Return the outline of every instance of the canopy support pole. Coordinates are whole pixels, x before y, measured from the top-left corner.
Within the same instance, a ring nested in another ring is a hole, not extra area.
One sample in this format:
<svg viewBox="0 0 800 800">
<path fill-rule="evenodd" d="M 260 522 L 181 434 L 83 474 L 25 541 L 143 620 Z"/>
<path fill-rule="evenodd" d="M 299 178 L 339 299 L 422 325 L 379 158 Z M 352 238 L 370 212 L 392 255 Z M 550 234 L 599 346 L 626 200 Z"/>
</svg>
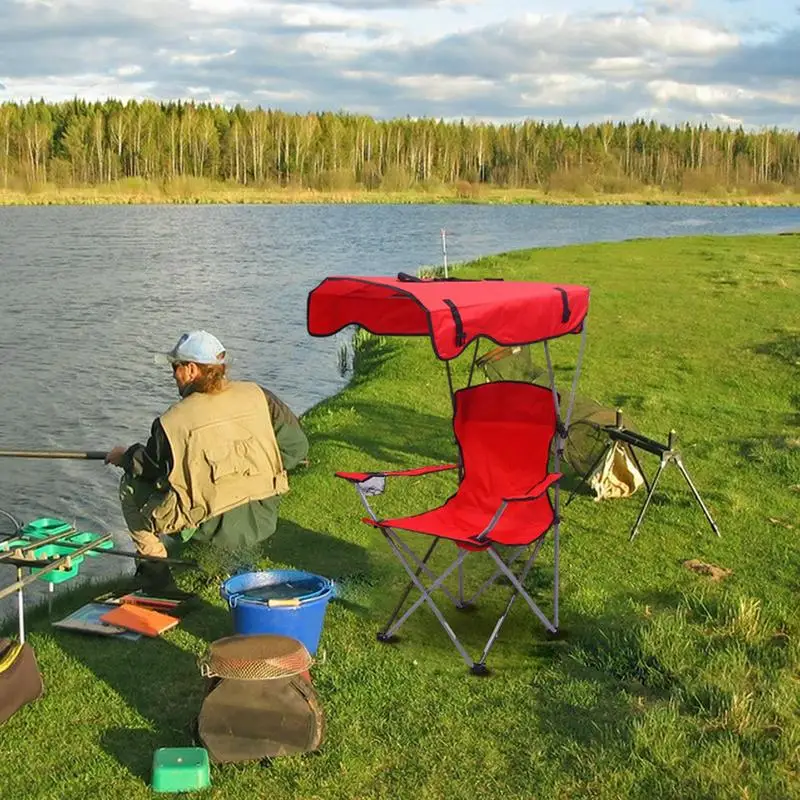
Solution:
<svg viewBox="0 0 800 800">
<path fill-rule="evenodd" d="M 565 421 L 561 423 L 558 395 L 556 387 L 554 370 L 548 341 L 543 342 L 547 363 L 550 385 L 553 396 L 557 419 L 557 434 L 554 458 L 553 472 L 559 471 L 574 407 L 577 386 L 582 366 L 582 362 L 586 343 L 587 327 L 584 319 L 578 356 L 572 383 Z M 558 481 L 554 488 L 554 517 L 555 521 L 554 532 L 554 609 L 553 624 L 557 630 L 559 626 L 560 557 L 559 531 L 560 527 L 560 489 Z"/>
<path fill-rule="evenodd" d="M 555 380 L 555 375 L 548 341 L 544 341 L 543 345 L 547 364 L 549 383 L 553 397 L 554 405 L 556 410 L 557 422 L 559 428 L 561 424 L 560 407 L 559 400 Z"/>
<path fill-rule="evenodd" d="M 445 364 L 449 390 L 450 394 L 451 402 L 451 406 L 455 414 L 455 403 L 453 379 L 451 370 L 450 361 L 446 361 Z"/>
<path fill-rule="evenodd" d="M 475 341 L 475 347 L 473 353 L 470 369 L 467 385 L 467 389 L 472 385 L 472 381 L 475 368 L 477 361 L 477 357 L 480 339 L 478 336 Z"/>
</svg>

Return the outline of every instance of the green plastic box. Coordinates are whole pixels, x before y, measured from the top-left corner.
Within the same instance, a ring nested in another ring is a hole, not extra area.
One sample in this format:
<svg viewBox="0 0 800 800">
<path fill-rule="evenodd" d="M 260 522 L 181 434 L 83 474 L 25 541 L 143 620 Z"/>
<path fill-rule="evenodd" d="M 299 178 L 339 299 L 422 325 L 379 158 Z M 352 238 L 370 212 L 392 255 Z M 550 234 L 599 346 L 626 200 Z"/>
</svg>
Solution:
<svg viewBox="0 0 800 800">
<path fill-rule="evenodd" d="M 101 534 L 89 532 L 79 532 L 78 534 L 68 537 L 65 541 L 68 543 L 83 546 L 89 544 L 97 539 L 101 538 Z M 90 557 L 96 557 L 100 555 L 99 550 L 106 550 L 114 548 L 114 543 L 111 539 L 98 545 L 97 550 L 89 550 L 84 554 Z"/>
<path fill-rule="evenodd" d="M 47 568 L 31 568 L 31 573 L 41 573 L 40 579 L 49 583 L 59 584 L 72 579 L 78 575 L 80 565 L 84 558 L 83 554 L 72 558 L 71 569 L 63 569 L 47 570 Z M 36 559 L 56 556 L 61 557 L 73 553 L 75 549 L 67 547 L 60 547 L 56 544 L 41 546 L 33 551 L 33 555 Z"/>
<path fill-rule="evenodd" d="M 204 748 L 194 747 L 184 748 L 160 748 L 154 752 L 152 775 L 152 788 L 154 792 L 167 793 L 189 792 L 206 788 L 210 785 L 210 769 L 208 753 Z"/>
<path fill-rule="evenodd" d="M 61 533 L 65 533 L 75 528 L 69 523 L 60 519 L 44 517 L 33 520 L 24 526 L 18 533 L 31 539 L 44 538 Z"/>
</svg>

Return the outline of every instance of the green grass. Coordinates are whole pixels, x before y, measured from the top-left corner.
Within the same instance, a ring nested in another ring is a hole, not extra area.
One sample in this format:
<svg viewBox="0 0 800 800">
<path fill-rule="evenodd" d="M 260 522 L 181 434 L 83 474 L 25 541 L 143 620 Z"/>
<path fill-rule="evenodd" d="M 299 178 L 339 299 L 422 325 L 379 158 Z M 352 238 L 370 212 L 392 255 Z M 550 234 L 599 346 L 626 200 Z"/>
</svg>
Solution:
<svg viewBox="0 0 800 800">
<path fill-rule="evenodd" d="M 677 798 L 797 798 L 800 794 L 800 647 L 798 515 L 800 474 L 800 240 L 796 235 L 639 241 L 520 252 L 489 258 L 463 268 L 462 275 L 584 283 L 593 288 L 582 393 L 610 405 L 621 405 L 644 433 L 663 439 L 670 427 L 678 431 L 687 467 L 721 528 L 722 539 L 714 537 L 676 470 L 669 468 L 634 544 L 627 537 L 643 497 L 598 503 L 581 496 L 565 510 L 562 539 L 562 640 L 551 641 L 521 603 L 517 603 L 490 657 L 491 677 L 473 678 L 428 610 L 413 615 L 396 646 L 379 645 L 374 638 L 404 581 L 380 536 L 359 521 L 362 510 L 351 487 L 331 477 L 334 470 L 423 465 L 453 459 L 446 379 L 426 340 L 365 339 L 357 352 L 357 375 L 345 391 L 308 412 L 304 421 L 312 442 L 311 467 L 297 474 L 269 553 L 272 562 L 315 570 L 340 580 L 344 597 L 330 606 L 314 678 L 327 716 L 327 737 L 320 755 L 278 759 L 268 769 L 254 765 L 215 767 L 206 797 L 223 798 Z M 230 632 L 229 617 L 211 587 L 205 591 L 206 608 L 160 639 L 131 644 L 53 632 L 43 617 L 31 624 L 31 636 L 47 685 L 47 696 L 18 713 L 0 730 L 2 798 L 147 797 L 151 755 L 157 747 L 189 744 L 189 727 L 201 704 L 203 684 L 195 662 L 209 642 Z M 452 475 L 442 474 L 392 483 L 377 505 L 383 513 L 412 512 L 441 500 L 453 490 Z M 472 615 L 448 614 L 471 651 L 479 651 L 508 590 L 499 586 Z M 575 338 L 552 345 L 559 376 L 567 379 L 578 346 Z M 718 584 L 683 567 L 691 557 L 734 570 Z M 551 587 L 550 543 L 529 586 L 543 597 Z M 83 598 L 79 592 L 62 598 L 62 608 L 75 608 Z M 486 573 L 476 556 L 474 576 Z"/>
</svg>

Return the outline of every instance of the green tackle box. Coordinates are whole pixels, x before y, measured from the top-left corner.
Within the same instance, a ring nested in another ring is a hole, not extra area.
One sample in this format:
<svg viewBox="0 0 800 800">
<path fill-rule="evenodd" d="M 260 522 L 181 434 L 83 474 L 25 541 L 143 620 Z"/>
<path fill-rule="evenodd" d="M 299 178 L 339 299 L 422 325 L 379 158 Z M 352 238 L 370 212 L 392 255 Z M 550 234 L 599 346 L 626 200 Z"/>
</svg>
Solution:
<svg viewBox="0 0 800 800">
<path fill-rule="evenodd" d="M 167 793 L 189 792 L 206 788 L 210 785 L 210 766 L 208 754 L 204 748 L 196 747 L 185 747 L 181 748 L 160 748 L 154 752 L 152 774 L 152 788 L 154 792 Z"/>
</svg>

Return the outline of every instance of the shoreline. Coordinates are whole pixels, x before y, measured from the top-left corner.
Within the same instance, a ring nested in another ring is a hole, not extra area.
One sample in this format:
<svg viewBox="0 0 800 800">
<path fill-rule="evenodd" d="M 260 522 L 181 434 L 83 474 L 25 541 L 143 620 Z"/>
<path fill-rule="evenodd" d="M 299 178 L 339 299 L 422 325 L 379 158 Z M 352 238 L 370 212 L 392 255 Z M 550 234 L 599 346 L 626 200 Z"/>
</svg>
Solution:
<svg viewBox="0 0 800 800">
<path fill-rule="evenodd" d="M 552 192 L 541 190 L 503 189 L 475 187 L 466 190 L 455 187 L 445 187 L 435 191 L 413 190 L 393 192 L 360 189 L 323 191 L 294 188 L 249 188 L 187 181 L 170 184 L 126 183 L 100 187 L 63 188 L 52 186 L 27 191 L 0 188 L 0 207 L 87 205 L 282 205 L 319 204 L 342 205 L 532 205 L 555 206 L 676 206 L 717 207 L 800 207 L 800 192 L 786 192 L 771 194 L 720 193 L 716 194 L 685 194 L 658 190 L 615 194 Z"/>
</svg>

